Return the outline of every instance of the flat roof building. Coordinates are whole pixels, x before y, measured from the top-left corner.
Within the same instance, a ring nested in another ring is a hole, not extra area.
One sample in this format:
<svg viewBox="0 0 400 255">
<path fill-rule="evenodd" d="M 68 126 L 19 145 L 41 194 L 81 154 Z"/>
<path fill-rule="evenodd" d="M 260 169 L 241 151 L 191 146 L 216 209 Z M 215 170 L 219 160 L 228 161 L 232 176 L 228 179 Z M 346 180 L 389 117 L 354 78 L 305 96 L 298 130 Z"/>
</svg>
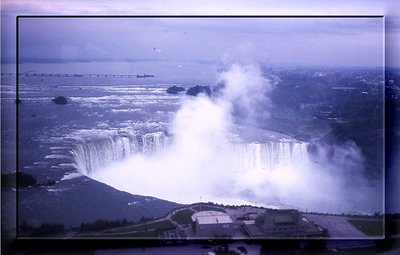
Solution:
<svg viewBox="0 0 400 255">
<path fill-rule="evenodd" d="M 208 237 L 206 238 L 215 237 L 225 237 L 232 236 L 234 229 L 234 223 L 231 217 L 227 214 L 222 212 L 216 211 L 202 211 L 196 213 L 191 216 L 194 230 L 198 237 Z"/>
<path fill-rule="evenodd" d="M 257 216 L 255 220 L 253 221 L 244 222 L 244 228 L 247 233 L 250 237 L 319 237 L 323 235 L 323 229 L 311 223 L 308 219 L 303 216 L 296 210 L 274 210 L 270 209 L 261 214 Z"/>
</svg>

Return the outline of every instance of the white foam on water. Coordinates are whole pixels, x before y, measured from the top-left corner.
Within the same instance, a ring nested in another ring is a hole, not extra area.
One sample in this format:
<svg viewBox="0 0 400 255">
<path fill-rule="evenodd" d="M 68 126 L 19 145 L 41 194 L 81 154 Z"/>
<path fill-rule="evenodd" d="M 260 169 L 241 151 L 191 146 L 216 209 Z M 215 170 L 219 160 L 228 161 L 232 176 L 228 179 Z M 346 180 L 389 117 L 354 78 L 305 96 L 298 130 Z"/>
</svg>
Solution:
<svg viewBox="0 0 400 255">
<path fill-rule="evenodd" d="M 62 146 L 52 146 L 51 145 L 50 150 L 59 150 L 70 149 L 68 147 Z"/>
<path fill-rule="evenodd" d="M 77 172 L 72 172 L 74 173 L 68 173 L 66 174 L 60 179 L 61 181 L 68 180 L 76 178 L 83 176 L 81 173 Z"/>
<path fill-rule="evenodd" d="M 67 155 L 54 154 L 50 154 L 52 155 L 47 155 L 43 158 L 48 159 L 69 159 L 72 157 Z"/>
<path fill-rule="evenodd" d="M 111 109 L 111 112 L 116 113 L 120 113 L 135 112 L 139 112 L 144 111 L 140 108 L 129 108 L 127 109 Z"/>
</svg>

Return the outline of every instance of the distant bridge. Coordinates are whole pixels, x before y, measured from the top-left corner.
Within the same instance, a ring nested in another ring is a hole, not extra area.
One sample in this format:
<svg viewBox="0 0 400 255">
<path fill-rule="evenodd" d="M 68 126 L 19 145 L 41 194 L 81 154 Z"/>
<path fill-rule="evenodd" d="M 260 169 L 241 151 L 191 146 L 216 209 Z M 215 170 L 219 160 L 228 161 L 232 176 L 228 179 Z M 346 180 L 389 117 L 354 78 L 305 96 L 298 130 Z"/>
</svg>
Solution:
<svg viewBox="0 0 400 255">
<path fill-rule="evenodd" d="M 155 77 L 155 75 L 149 74 L 93 74 L 95 73 L 80 74 L 50 73 L 40 73 L 27 72 L 23 73 L 20 73 L 19 76 L 41 77 L 71 77 L 75 78 L 88 77 L 99 77 L 118 78 L 151 78 Z M 17 74 L 13 73 L 1 73 L 1 76 L 14 76 Z"/>
</svg>

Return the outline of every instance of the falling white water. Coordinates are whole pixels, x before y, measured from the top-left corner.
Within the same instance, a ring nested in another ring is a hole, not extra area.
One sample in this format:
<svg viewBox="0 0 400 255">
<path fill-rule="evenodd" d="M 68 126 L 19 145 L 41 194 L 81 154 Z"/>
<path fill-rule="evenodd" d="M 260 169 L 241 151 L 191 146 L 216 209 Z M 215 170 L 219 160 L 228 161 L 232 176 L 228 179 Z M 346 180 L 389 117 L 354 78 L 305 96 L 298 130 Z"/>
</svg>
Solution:
<svg viewBox="0 0 400 255">
<path fill-rule="evenodd" d="M 142 135 L 132 136 L 112 136 L 97 140 L 78 144 L 72 152 L 78 170 L 85 175 L 89 175 L 95 171 L 99 170 L 115 162 L 121 161 L 136 153 L 152 153 L 163 150 L 166 146 L 168 142 L 168 138 L 161 132 L 155 132 Z"/>
<path fill-rule="evenodd" d="M 360 172 L 363 162 L 360 151 L 354 143 L 349 143 L 342 146 L 317 145 L 318 151 L 310 154 L 306 143 L 290 139 L 278 137 L 267 139 L 263 136 L 248 140 L 242 138 L 252 136 L 253 129 L 242 128 L 239 133 L 233 115 L 234 109 L 239 107 L 246 112 L 244 122 L 252 118 L 255 113 L 268 115 L 269 93 L 273 87 L 256 66 L 247 66 L 233 65 L 229 70 L 221 74 L 219 81 L 225 84 L 225 88 L 220 96 L 211 98 L 202 95 L 184 98 L 168 129 L 169 138 L 164 132 L 150 133 L 138 136 L 112 137 L 104 140 L 77 145 L 73 153 L 78 170 L 89 177 L 129 193 L 156 197 L 180 203 L 189 203 L 210 201 L 227 204 L 254 204 L 268 206 L 272 205 L 293 207 L 318 211 L 341 212 L 351 212 L 364 210 L 365 201 L 360 201 L 366 196 L 353 196 L 361 192 L 371 192 L 366 189 Z M 265 108 L 260 112 L 258 108 L 260 101 Z M 232 139 L 238 136 L 242 139 Z"/>
<path fill-rule="evenodd" d="M 271 141 L 263 143 L 238 143 L 228 142 L 220 145 L 217 151 L 207 154 L 199 147 L 194 146 L 191 150 L 181 153 L 175 152 L 183 150 L 172 143 L 168 145 L 169 140 L 163 132 L 144 134 L 141 144 L 136 137 L 116 137 L 95 142 L 79 144 L 73 152 L 78 169 L 81 173 L 119 189 L 135 194 L 142 194 L 183 203 L 192 203 L 200 200 L 230 203 L 254 203 L 254 197 L 248 198 L 248 194 L 244 195 L 248 189 L 257 188 L 270 178 L 280 178 L 279 173 L 283 174 L 282 178 L 288 178 L 290 173 L 297 164 L 303 164 L 308 161 L 307 147 L 305 143 L 282 141 Z M 228 185 L 233 185 L 238 189 L 236 194 L 226 194 L 222 187 Z M 198 151 L 199 155 L 188 158 L 194 151 Z M 183 187 L 186 192 L 181 192 Z M 217 197 L 219 192 L 222 197 Z"/>
</svg>

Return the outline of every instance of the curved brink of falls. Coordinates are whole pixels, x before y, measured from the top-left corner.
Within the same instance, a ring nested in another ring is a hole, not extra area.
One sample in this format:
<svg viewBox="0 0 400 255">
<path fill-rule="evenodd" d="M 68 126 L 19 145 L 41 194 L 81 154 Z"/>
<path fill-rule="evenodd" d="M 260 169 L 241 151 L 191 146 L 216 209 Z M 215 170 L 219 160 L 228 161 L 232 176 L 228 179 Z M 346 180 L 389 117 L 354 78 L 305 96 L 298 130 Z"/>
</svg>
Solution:
<svg viewBox="0 0 400 255">
<path fill-rule="evenodd" d="M 372 195 L 371 190 L 366 190 L 355 167 L 359 163 L 356 152 L 348 153 L 352 150 L 339 148 L 327 150 L 317 145 L 319 152 L 311 152 L 307 143 L 291 140 L 240 143 L 226 142 L 206 152 L 202 151 L 202 147 L 194 144 L 188 152 L 172 143 L 173 137 L 167 137 L 163 131 L 141 135 L 129 136 L 116 136 L 97 141 L 93 141 L 77 145 L 73 152 L 78 171 L 96 180 L 130 193 L 155 197 L 180 203 L 205 202 L 209 201 L 227 204 L 247 204 L 297 208 L 311 211 L 343 213 L 348 212 L 372 211 L 371 204 L 359 197 L 350 195 L 367 192 Z"/>
<path fill-rule="evenodd" d="M 196 156 L 190 158 L 185 155 L 178 155 L 175 148 L 169 144 L 170 139 L 162 132 L 155 132 L 142 135 L 130 136 L 116 136 L 77 145 L 73 152 L 78 171 L 85 175 L 119 189 L 135 194 L 148 195 L 183 203 L 191 203 L 201 201 L 211 201 L 235 204 L 242 203 L 252 204 L 256 203 L 263 204 L 281 204 L 278 198 L 273 198 L 271 188 L 283 187 L 287 183 L 293 181 L 296 166 L 309 162 L 307 144 L 293 141 L 287 142 L 272 141 L 261 143 L 228 143 L 218 148 L 215 155 L 206 155 L 200 150 Z M 265 194 L 270 199 L 264 200 Z M 271 186 L 268 188 L 262 187 L 266 185 Z"/>
<path fill-rule="evenodd" d="M 130 136 L 112 136 L 99 140 L 77 144 L 73 151 L 72 151 L 77 168 L 78 171 L 85 175 L 89 175 L 98 170 L 100 170 L 114 162 L 118 162 L 123 160 L 134 154 L 156 152 L 166 148 L 168 139 L 163 132 L 156 132 L 142 135 Z"/>
</svg>

